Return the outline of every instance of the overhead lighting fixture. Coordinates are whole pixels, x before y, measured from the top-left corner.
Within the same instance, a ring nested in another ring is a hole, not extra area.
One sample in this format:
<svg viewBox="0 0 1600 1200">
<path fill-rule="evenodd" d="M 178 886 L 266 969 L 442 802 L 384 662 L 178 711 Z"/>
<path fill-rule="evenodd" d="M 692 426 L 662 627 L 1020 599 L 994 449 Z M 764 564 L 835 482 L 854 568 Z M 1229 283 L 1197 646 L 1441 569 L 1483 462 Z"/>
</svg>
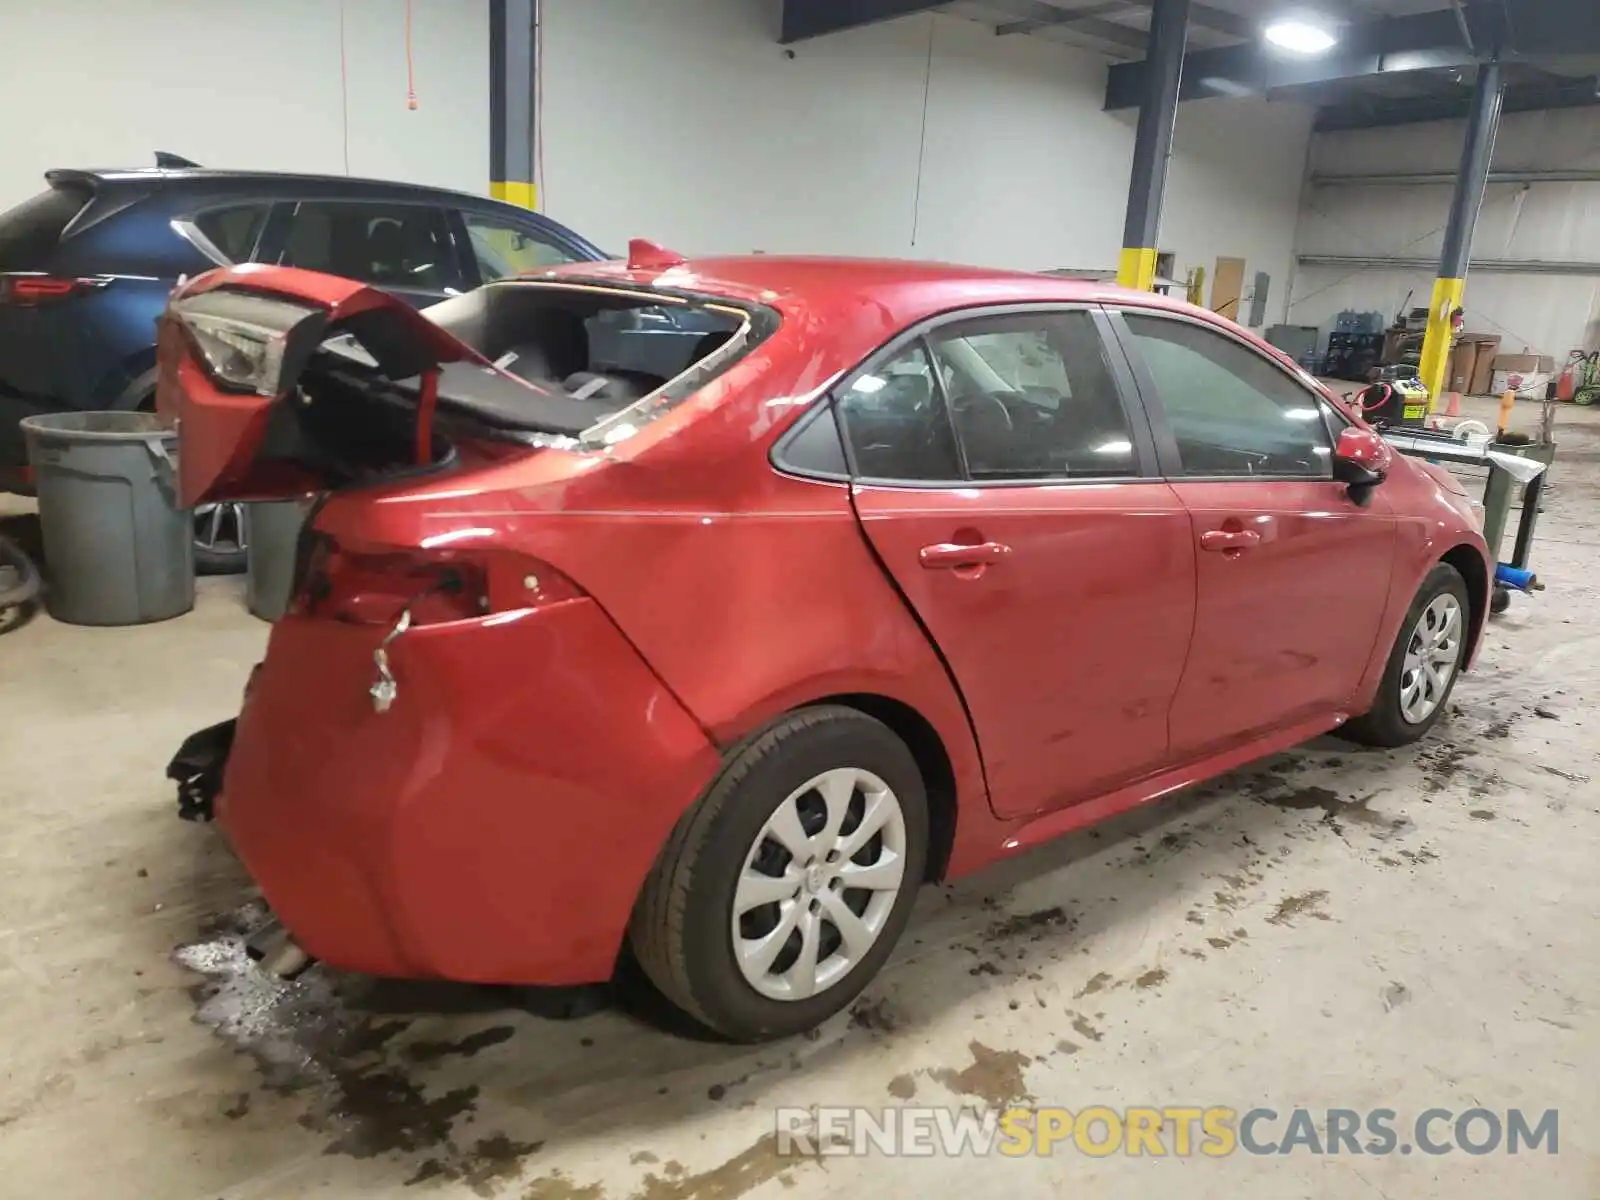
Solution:
<svg viewBox="0 0 1600 1200">
<path fill-rule="evenodd" d="M 1327 27 L 1298 19 L 1283 19 L 1267 25 L 1264 30 L 1264 37 L 1271 44 L 1292 53 L 1308 56 L 1320 55 L 1331 49 L 1339 40 Z"/>
</svg>

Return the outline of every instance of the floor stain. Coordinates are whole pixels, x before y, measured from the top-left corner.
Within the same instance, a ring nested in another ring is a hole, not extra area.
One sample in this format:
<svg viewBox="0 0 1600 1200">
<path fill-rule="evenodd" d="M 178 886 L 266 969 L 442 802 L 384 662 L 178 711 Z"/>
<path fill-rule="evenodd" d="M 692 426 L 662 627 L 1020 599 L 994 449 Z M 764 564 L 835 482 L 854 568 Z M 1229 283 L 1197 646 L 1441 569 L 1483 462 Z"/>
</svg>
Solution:
<svg viewBox="0 0 1600 1200">
<path fill-rule="evenodd" d="M 597 1183 L 577 1186 L 564 1172 L 557 1171 L 535 1181 L 523 1193 L 522 1200 L 605 1200 L 604 1189 Z"/>
<path fill-rule="evenodd" d="M 912 1075 L 903 1073 L 892 1078 L 887 1087 L 888 1092 L 897 1099 L 906 1100 L 913 1098 L 916 1093 L 916 1082 Z"/>
<path fill-rule="evenodd" d="M 1381 998 L 1385 1011 L 1390 1011 L 1410 1001 L 1411 996 L 1410 991 L 1403 983 L 1391 981 L 1382 991 Z"/>
<path fill-rule="evenodd" d="M 1496 814 L 1493 810 L 1479 809 L 1475 809 L 1468 812 L 1469 817 L 1476 820 L 1485 821 L 1492 821 L 1496 819 Z"/>
<path fill-rule="evenodd" d="M 303 1098 L 307 1105 L 297 1119 L 302 1128 L 327 1136 L 326 1152 L 365 1159 L 394 1154 L 423 1156 L 421 1176 L 487 1184 L 513 1174 L 510 1164 L 528 1145 L 491 1132 L 470 1146 L 458 1146 L 452 1138 L 458 1121 L 477 1110 L 478 1088 L 465 1086 L 433 1095 L 412 1072 L 452 1054 L 471 1056 L 511 1038 L 511 1026 L 496 1026 L 454 1041 L 419 1042 L 396 1053 L 393 1040 L 410 1027 L 410 1021 L 376 1018 L 351 1000 L 368 983 L 314 966 L 290 981 L 262 972 L 245 952 L 244 939 L 267 918 L 265 907 L 254 902 L 207 921 L 203 940 L 178 947 L 173 961 L 202 977 L 189 991 L 197 1006 L 195 1019 L 254 1061 L 266 1092 Z M 249 1109 L 243 1096 L 223 1115 L 240 1120 Z"/>
<path fill-rule="evenodd" d="M 1055 1044 L 1056 1051 L 1063 1054 L 1070 1055 L 1078 1053 L 1081 1047 L 1075 1043 L 1069 1041 L 1065 1039 L 1059 1039 Z"/>
<path fill-rule="evenodd" d="M 665 1175 L 648 1174 L 632 1200 L 735 1200 L 794 1167 L 797 1157 L 779 1155 L 778 1135 L 774 1133 L 765 1136 L 747 1149 L 721 1165 L 700 1173 L 683 1173 L 669 1178 Z M 602 1193 L 596 1192 L 591 1196 L 578 1194 L 529 1195 L 525 1200 L 599 1200 Z"/>
<path fill-rule="evenodd" d="M 1387 817 L 1372 810 L 1369 803 L 1380 794 L 1374 791 L 1356 800 L 1347 800 L 1328 788 L 1313 785 L 1299 788 L 1286 793 L 1256 795 L 1256 799 L 1271 806 L 1296 811 L 1320 810 L 1323 814 L 1322 821 L 1342 836 L 1342 823 L 1363 826 L 1385 836 L 1407 831 L 1413 827 L 1412 822 L 1403 816 Z"/>
<path fill-rule="evenodd" d="M 471 1058 L 483 1050 L 510 1040 L 515 1034 L 515 1029 L 507 1024 L 492 1027 L 454 1041 L 419 1041 L 404 1048 L 406 1056 L 414 1062 L 430 1064 L 453 1054 Z"/>
<path fill-rule="evenodd" d="M 969 1043 L 969 1051 L 973 1058 L 972 1064 L 959 1071 L 946 1067 L 934 1068 L 927 1074 L 953 1092 L 980 1097 L 998 1109 L 1016 1100 L 1033 1098 L 1027 1091 L 1023 1071 L 1029 1060 L 1028 1056 L 1016 1051 L 996 1051 L 975 1040 Z"/>
<path fill-rule="evenodd" d="M 228 1107 L 222 1110 L 222 1115 L 229 1120 L 240 1120 L 249 1113 L 251 1105 L 251 1094 L 247 1092 L 240 1092 Z"/>
<path fill-rule="evenodd" d="M 1136 978 L 1134 982 L 1135 988 L 1142 990 L 1153 988 L 1158 986 L 1168 978 L 1168 973 L 1164 969 L 1154 968 L 1143 973 Z"/>
<path fill-rule="evenodd" d="M 1103 1034 L 1097 1029 L 1083 1016 L 1079 1014 L 1074 1016 L 1071 1023 L 1074 1030 L 1089 1040 L 1096 1042 L 1103 1040 Z"/>
<path fill-rule="evenodd" d="M 643 1164 L 654 1165 L 659 1163 L 659 1157 L 650 1151 L 638 1151 L 631 1155 L 629 1161 L 630 1165 L 639 1165 Z"/>
<path fill-rule="evenodd" d="M 1207 943 L 1214 949 L 1219 950 L 1226 949 L 1234 944 L 1232 939 L 1223 937 L 1211 936 L 1206 939 Z"/>
<path fill-rule="evenodd" d="M 427 1158 L 406 1182 L 406 1186 L 414 1186 L 433 1180 L 463 1183 L 478 1196 L 494 1196 L 506 1182 L 522 1175 L 526 1159 L 543 1147 L 543 1141 L 525 1142 L 515 1141 L 502 1133 L 478 1140 L 468 1149 L 449 1158 Z"/>
<path fill-rule="evenodd" d="M 1111 975 L 1105 972 L 1099 972 L 1089 979 L 1083 988 L 1075 993 L 1075 999 L 1098 993 L 1113 985 L 1113 979 Z"/>
<path fill-rule="evenodd" d="M 894 1032 L 899 1027 L 900 1018 L 885 999 L 877 999 L 870 1001 L 861 1001 L 855 1004 L 850 1011 L 850 1023 L 853 1027 L 868 1030 L 869 1032 L 887 1034 Z"/>
<path fill-rule="evenodd" d="M 1266 918 L 1269 924 L 1291 927 L 1298 916 L 1310 916 L 1320 920 L 1327 921 L 1333 919 L 1321 908 L 1328 898 L 1327 890 L 1318 889 L 1287 897 L 1280 901 L 1272 915 Z"/>
<path fill-rule="evenodd" d="M 1012 916 L 991 925 L 987 933 L 990 940 L 1007 939 L 1026 936 L 1030 942 L 1040 941 L 1053 930 L 1070 930 L 1076 926 L 1077 918 L 1070 916 L 1061 906 L 1053 906 L 1048 908 Z"/>
</svg>

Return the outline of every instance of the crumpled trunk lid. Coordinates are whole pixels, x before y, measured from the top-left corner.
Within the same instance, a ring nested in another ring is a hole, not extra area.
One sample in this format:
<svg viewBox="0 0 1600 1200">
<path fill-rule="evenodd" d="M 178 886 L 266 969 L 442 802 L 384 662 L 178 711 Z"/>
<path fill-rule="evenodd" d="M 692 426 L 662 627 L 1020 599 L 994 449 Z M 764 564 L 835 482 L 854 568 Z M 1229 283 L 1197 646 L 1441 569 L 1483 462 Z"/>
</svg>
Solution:
<svg viewBox="0 0 1600 1200">
<path fill-rule="evenodd" d="M 250 264 L 211 271 L 175 292 L 159 324 L 157 411 L 177 424 L 180 437 L 179 484 L 183 505 L 229 500 L 282 499 L 322 489 L 332 482 L 313 454 L 306 454 L 281 414 L 289 407 L 317 402 L 301 392 L 302 375 L 329 338 L 349 333 L 364 353 L 359 367 L 388 382 L 422 378 L 416 410 L 417 443 L 425 453 L 430 441 L 430 383 L 443 363 L 482 359 L 474 350 L 397 298 L 358 282 L 303 270 Z"/>
</svg>

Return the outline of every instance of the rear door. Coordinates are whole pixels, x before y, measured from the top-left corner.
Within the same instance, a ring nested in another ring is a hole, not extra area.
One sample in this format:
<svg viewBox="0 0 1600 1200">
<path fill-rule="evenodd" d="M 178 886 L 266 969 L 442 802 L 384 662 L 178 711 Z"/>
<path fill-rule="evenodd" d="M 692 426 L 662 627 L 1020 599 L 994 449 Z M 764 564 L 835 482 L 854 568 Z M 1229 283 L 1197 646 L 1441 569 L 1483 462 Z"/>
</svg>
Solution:
<svg viewBox="0 0 1600 1200">
<path fill-rule="evenodd" d="M 835 399 L 851 457 L 854 500 L 866 537 L 945 658 L 968 708 L 982 753 L 993 806 L 1003 816 L 1020 816 L 1083 799 L 1159 767 L 1168 753 L 1167 716 L 1188 647 L 1194 602 L 1194 545 L 1183 503 L 1155 474 L 1150 434 L 1102 340 L 1101 315 L 1092 309 L 1028 308 L 962 314 L 926 327 L 892 345 L 839 389 Z"/>
<path fill-rule="evenodd" d="M 1191 654 L 1171 712 L 1174 752 L 1185 759 L 1335 711 L 1353 695 L 1372 655 L 1388 591 L 1395 549 L 1395 523 L 1381 487 L 1360 506 L 1332 475 L 1332 409 L 1317 392 L 1246 340 L 1209 323 L 1177 315 L 1129 310 L 1111 319 L 1126 345 L 1150 415 L 1163 470 L 1190 512 L 1198 563 L 1198 603 Z"/>
<path fill-rule="evenodd" d="M 392 201 L 334 199 L 290 202 L 277 264 L 331 274 L 374 286 L 420 309 L 475 286 L 463 269 L 451 231 L 447 209 L 433 204 Z"/>
</svg>

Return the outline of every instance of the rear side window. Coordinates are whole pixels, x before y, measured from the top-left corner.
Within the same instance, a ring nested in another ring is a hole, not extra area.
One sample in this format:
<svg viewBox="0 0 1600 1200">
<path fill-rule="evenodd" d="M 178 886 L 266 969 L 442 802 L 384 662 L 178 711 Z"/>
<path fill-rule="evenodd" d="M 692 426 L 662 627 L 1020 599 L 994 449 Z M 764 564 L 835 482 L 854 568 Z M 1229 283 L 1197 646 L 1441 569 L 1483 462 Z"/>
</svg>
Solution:
<svg viewBox="0 0 1600 1200">
<path fill-rule="evenodd" d="M 917 482 L 945 482 L 962 479 L 963 473 L 953 430 L 925 345 L 919 341 L 892 359 L 859 376 L 838 394 L 837 401 L 857 476 L 881 480 Z"/>
<path fill-rule="evenodd" d="M 337 275 L 386 288 L 439 292 L 461 285 L 443 210 L 419 205 L 373 204 L 357 202 L 302 202 L 295 207 L 282 260 L 282 264 Z"/>
<path fill-rule="evenodd" d="M 235 206 L 211 210 L 193 218 L 193 224 L 230 263 L 252 262 L 270 207 L 264 203 Z"/>
<path fill-rule="evenodd" d="M 33 271 L 46 270 L 64 229 L 80 213 L 90 200 L 92 193 L 88 187 L 58 184 L 0 215 L 0 270 L 17 271 Z"/>
<path fill-rule="evenodd" d="M 1041 312 L 980 318 L 945 325 L 929 336 L 970 478 L 980 481 L 1127 476 L 1137 472 L 1127 415 L 1092 318 L 1086 312 Z"/>
</svg>

